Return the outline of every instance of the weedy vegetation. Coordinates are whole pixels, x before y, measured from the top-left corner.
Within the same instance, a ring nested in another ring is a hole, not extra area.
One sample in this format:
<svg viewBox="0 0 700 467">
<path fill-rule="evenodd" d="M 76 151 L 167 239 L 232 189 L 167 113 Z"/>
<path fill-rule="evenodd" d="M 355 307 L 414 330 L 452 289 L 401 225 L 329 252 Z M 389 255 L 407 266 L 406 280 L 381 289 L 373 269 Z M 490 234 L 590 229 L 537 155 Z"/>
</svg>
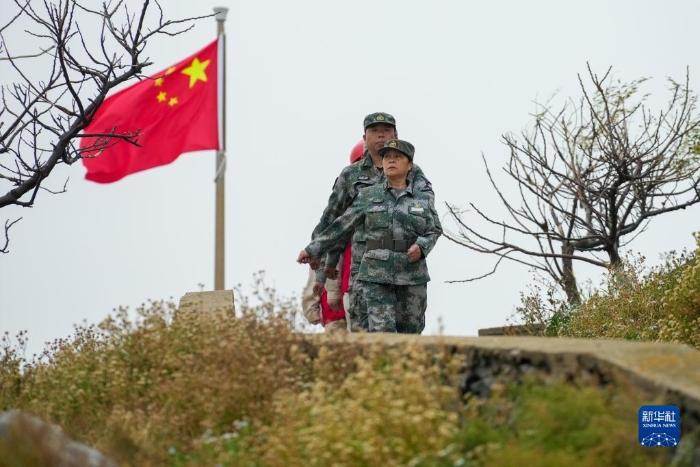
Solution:
<svg viewBox="0 0 700 467">
<path fill-rule="evenodd" d="M 645 267 L 645 258 L 639 255 L 627 257 L 620 268 L 608 272 L 598 287 L 592 287 L 581 305 L 572 309 L 561 295 L 559 286 L 539 277 L 528 292 L 521 294 L 521 303 L 511 321 L 531 325 L 543 325 L 545 335 L 584 338 L 605 338 L 680 343 L 700 348 L 700 236 L 695 234 L 698 248 L 691 252 L 671 252 L 666 255 L 662 264 L 649 268 Z"/>
<path fill-rule="evenodd" d="M 42 354 L 29 360 L 23 356 L 27 335 L 3 336 L 0 351 L 0 410 L 16 408 L 61 426 L 72 438 L 95 447 L 125 466 L 248 466 L 252 467 L 351 466 L 473 467 L 488 466 L 592 466 L 667 465 L 667 451 L 640 447 L 636 441 L 636 412 L 645 401 L 630 387 L 600 389 L 533 380 L 517 385 L 494 384 L 488 399 L 460 394 L 458 383 L 463 362 L 447 350 L 414 344 L 399 346 L 359 346 L 340 338 L 323 338 L 299 328 L 297 299 L 280 297 L 258 275 L 250 301 L 238 289 L 237 313 L 203 315 L 178 311 L 175 304 L 161 301 L 149 302 L 132 312 L 121 307 L 98 325 L 79 325 L 72 336 L 51 343 Z M 650 290 L 667 288 L 646 299 L 633 291 L 589 298 L 591 310 L 601 309 L 604 300 L 627 300 L 634 305 L 650 302 L 636 319 L 645 326 L 616 329 L 617 335 L 638 331 L 638 339 L 686 339 L 685 326 L 698 316 L 684 311 L 699 275 L 693 255 L 673 259 L 674 280 L 662 280 L 663 271 L 636 286 Z M 594 311 L 558 326 L 572 335 L 614 336 Z M 11 455 L 0 456 L 0 467 L 42 465 L 42 453 L 22 451 L 20 443 L 5 443 L 0 450 Z M 676 305 L 677 327 L 663 326 L 652 334 L 651 302 Z M 611 315 L 623 317 L 621 304 Z M 679 335 L 668 334 L 670 329 L 682 329 Z"/>
</svg>

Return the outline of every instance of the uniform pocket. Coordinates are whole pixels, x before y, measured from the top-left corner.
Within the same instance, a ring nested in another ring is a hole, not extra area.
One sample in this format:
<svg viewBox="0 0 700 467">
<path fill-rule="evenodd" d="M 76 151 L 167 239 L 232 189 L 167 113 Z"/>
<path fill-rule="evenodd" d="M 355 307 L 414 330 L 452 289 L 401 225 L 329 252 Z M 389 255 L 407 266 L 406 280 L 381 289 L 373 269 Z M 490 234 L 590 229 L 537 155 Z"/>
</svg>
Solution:
<svg viewBox="0 0 700 467">
<path fill-rule="evenodd" d="M 363 259 L 369 259 L 380 260 L 385 261 L 389 259 L 391 252 L 386 249 L 377 249 L 371 250 L 365 252 Z"/>
<path fill-rule="evenodd" d="M 388 207 L 384 206 L 373 206 L 368 208 L 366 212 L 366 230 L 384 229 L 389 227 L 390 221 L 388 213 Z"/>
<path fill-rule="evenodd" d="M 427 217 L 431 215 L 430 209 L 424 206 L 417 205 L 409 207 L 408 212 L 408 217 L 411 228 L 420 236 L 426 232 L 428 220 Z"/>
</svg>

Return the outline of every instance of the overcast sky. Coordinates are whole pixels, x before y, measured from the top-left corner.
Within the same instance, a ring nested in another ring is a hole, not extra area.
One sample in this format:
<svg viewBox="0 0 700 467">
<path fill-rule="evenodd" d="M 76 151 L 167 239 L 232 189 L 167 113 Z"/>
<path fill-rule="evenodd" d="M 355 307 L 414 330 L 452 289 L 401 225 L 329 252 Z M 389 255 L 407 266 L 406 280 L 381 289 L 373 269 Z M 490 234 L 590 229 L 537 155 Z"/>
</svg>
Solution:
<svg viewBox="0 0 700 467">
<path fill-rule="evenodd" d="M 489 2 L 382 0 L 324 1 L 322 0 L 230 2 L 227 22 L 228 163 L 226 195 L 226 288 L 240 283 L 247 289 L 255 271 L 266 270 L 267 283 L 284 295 L 300 294 L 308 268 L 294 263 L 299 250 L 305 246 L 353 145 L 362 138 L 362 117 L 378 110 L 395 115 L 401 137 L 416 145 L 416 160 L 434 186 L 439 214 L 446 213 L 445 201 L 465 206 L 472 201 L 491 213 L 503 212 L 485 177 L 481 154 L 497 169 L 507 160 L 508 152 L 499 139 L 504 132 L 517 132 L 532 123 L 533 101 L 544 101 L 553 93 L 578 98 L 577 74 L 586 72 L 586 62 L 601 75 L 612 65 L 615 77 L 626 82 L 643 76 L 654 78 L 646 90 L 652 93 L 651 105 L 665 103 L 665 76 L 682 80 L 689 65 L 692 89 L 700 89 L 700 57 L 697 27 L 700 5 L 697 1 L 493 1 Z M 45 187 L 60 188 L 68 177 L 68 193 L 57 195 L 41 192 L 33 209 L 6 208 L 0 211 L 0 221 L 24 217 L 11 231 L 10 254 L 0 256 L 0 330 L 29 330 L 30 353 L 40 351 L 44 341 L 69 335 L 75 322 L 99 323 L 117 305 L 133 307 L 149 299 L 178 299 L 187 292 L 213 288 L 214 226 L 214 151 L 184 154 L 171 165 L 135 174 L 107 186 L 85 181 L 82 164 L 55 170 Z M 512 313 L 531 277 L 526 268 L 510 264 L 482 281 L 463 284 L 445 283 L 489 272 L 495 260 L 472 253 L 442 237 L 428 259 L 430 274 L 426 334 L 438 333 L 441 320 L 444 334 L 474 336 L 480 328 L 502 325 Z M 693 246 L 699 207 L 661 217 L 630 246 L 657 263 L 660 252 Z M 147 73 L 151 74 L 185 58 L 215 39 L 216 21 L 207 18 L 183 36 L 154 38 L 146 52 L 155 63 Z M 165 15 L 176 18 L 203 15 L 227 1 L 162 1 Z M 5 36 L 9 44 L 31 48 L 32 40 L 18 27 Z M 12 78 L 6 62 L 0 62 L 0 82 L 7 84 Z M 0 12 L 11 11 L 12 0 L 0 0 Z M 42 70 L 31 69 L 32 77 L 42 78 Z"/>
</svg>

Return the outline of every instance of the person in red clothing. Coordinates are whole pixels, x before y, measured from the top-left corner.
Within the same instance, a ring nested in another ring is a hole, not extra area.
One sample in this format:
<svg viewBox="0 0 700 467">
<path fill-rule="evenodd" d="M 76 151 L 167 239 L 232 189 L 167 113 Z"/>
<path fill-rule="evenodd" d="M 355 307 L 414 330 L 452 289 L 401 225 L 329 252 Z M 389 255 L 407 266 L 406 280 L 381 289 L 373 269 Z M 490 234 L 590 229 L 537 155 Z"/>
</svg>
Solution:
<svg viewBox="0 0 700 467">
<path fill-rule="evenodd" d="M 343 255 L 342 259 L 342 263 L 343 261 L 340 278 L 340 291 L 342 299 L 343 307 L 347 311 L 349 307 L 348 294 L 350 283 L 351 270 L 352 262 L 352 247 L 350 242 L 346 248 Z"/>
<path fill-rule="evenodd" d="M 337 280 L 327 279 L 326 284 L 316 282 L 316 272 L 310 269 L 307 283 L 302 294 L 302 307 L 303 313 L 307 320 L 312 324 L 321 324 L 327 333 L 347 332 L 347 327 L 346 313 L 342 303 L 342 295 L 339 278 Z"/>
<path fill-rule="evenodd" d="M 346 310 L 348 305 L 347 294 L 349 288 L 350 272 L 352 260 L 351 251 L 351 244 L 348 244 L 336 267 L 340 272 L 340 276 L 337 280 L 327 279 L 325 284 L 316 281 L 315 271 L 310 270 L 306 286 L 302 294 L 302 302 L 303 314 L 311 324 L 321 324 L 327 333 L 345 332 L 349 330 Z M 364 155 L 364 141 L 360 141 L 352 148 L 350 156 L 350 163 L 354 163 Z"/>
<path fill-rule="evenodd" d="M 350 281 L 352 261 L 352 246 L 349 242 L 341 258 L 342 264 L 342 268 L 340 268 L 340 289 L 343 307 L 346 311 L 349 308 L 348 293 L 350 285 Z M 363 157 L 365 150 L 365 145 L 364 140 L 360 140 L 353 148 L 350 155 L 350 164 L 355 163 Z"/>
</svg>

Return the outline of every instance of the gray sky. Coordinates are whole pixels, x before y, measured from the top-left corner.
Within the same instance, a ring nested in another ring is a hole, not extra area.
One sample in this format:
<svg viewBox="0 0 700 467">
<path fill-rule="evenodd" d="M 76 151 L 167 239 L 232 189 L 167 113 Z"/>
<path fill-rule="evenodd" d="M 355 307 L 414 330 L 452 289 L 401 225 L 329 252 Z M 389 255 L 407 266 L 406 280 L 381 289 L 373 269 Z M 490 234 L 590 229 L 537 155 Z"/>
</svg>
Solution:
<svg viewBox="0 0 700 467">
<path fill-rule="evenodd" d="M 471 200 L 496 215 L 502 211 L 484 175 L 482 152 L 495 169 L 507 160 L 508 153 L 499 136 L 508 131 L 517 132 L 532 122 L 533 103 L 559 91 L 561 98 L 580 95 L 576 73 L 586 73 L 586 61 L 601 75 L 610 66 L 622 82 L 645 76 L 654 78 L 646 90 L 653 93 L 652 104 L 665 102 L 665 76 L 682 80 L 689 65 L 692 89 L 700 90 L 700 57 L 696 27 L 700 4 L 693 1 L 495 1 L 491 2 L 379 0 L 327 1 L 316 0 L 260 0 L 227 4 L 228 124 L 226 287 L 251 284 L 253 271 L 266 270 L 267 283 L 284 295 L 300 294 L 308 269 L 295 263 L 325 205 L 334 179 L 346 163 L 352 146 L 362 137 L 362 117 L 378 110 L 395 115 L 401 137 L 416 145 L 416 160 L 433 184 L 439 213 L 445 214 L 445 201 L 466 206 Z M 186 153 L 171 165 L 132 175 L 114 184 L 101 185 L 85 181 L 82 164 L 59 168 L 45 186 L 58 188 L 70 177 L 67 194 L 41 193 L 33 209 L 4 208 L 0 220 L 24 217 L 11 231 L 11 253 L 0 257 L 0 329 L 13 333 L 26 328 L 31 339 L 30 353 L 39 351 L 44 341 L 70 334 L 73 323 L 101 321 L 117 305 L 135 306 L 149 299 L 178 299 L 187 292 L 213 287 L 214 225 L 214 152 Z M 504 324 L 531 278 L 526 268 L 505 264 L 497 274 L 479 282 L 463 284 L 444 283 L 489 272 L 494 262 L 441 238 L 428 260 L 431 277 L 426 334 L 439 333 L 439 319 L 447 335 L 476 335 L 478 329 Z M 698 207 L 661 217 L 630 246 L 657 263 L 660 252 L 694 246 L 691 232 L 697 229 Z M 158 38 L 149 43 L 148 54 L 156 62 L 147 73 L 157 72 L 195 52 L 215 38 L 215 20 L 201 20 L 190 33 L 172 38 Z M 207 14 L 226 1 L 163 1 L 166 16 L 183 17 Z M 9 43 L 31 48 L 32 43 L 18 27 L 5 36 Z M 6 64 L 0 61 L 0 82 L 7 84 L 10 74 Z M 591 274 L 596 282 L 601 271 L 579 268 L 579 275 Z M 8 11 L 11 0 L 0 0 L 0 11 Z M 39 79 L 41 69 L 30 70 Z"/>
</svg>

